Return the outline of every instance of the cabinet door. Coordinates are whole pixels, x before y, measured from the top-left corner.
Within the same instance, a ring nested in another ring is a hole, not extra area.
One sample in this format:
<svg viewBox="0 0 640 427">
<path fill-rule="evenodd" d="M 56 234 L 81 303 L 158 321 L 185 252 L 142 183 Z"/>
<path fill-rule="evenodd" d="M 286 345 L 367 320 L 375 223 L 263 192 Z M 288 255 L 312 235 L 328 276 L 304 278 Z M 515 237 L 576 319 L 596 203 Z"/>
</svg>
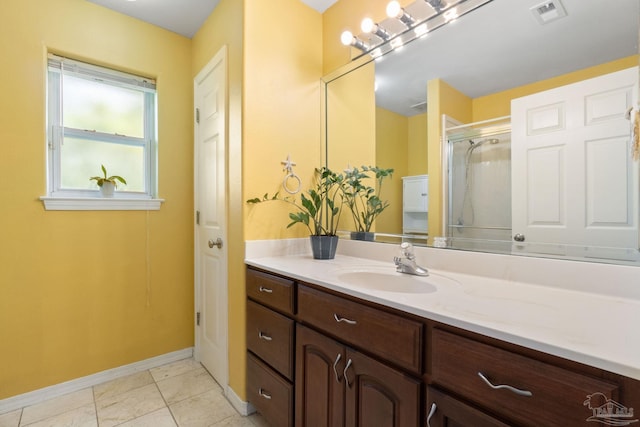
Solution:
<svg viewBox="0 0 640 427">
<path fill-rule="evenodd" d="M 345 405 L 346 427 L 415 427 L 420 425 L 420 415 L 421 389 L 419 381 L 353 350 L 348 349 L 345 376 L 346 395 Z"/>
<path fill-rule="evenodd" d="M 403 207 L 405 212 L 428 212 L 428 181 L 426 177 L 418 178 L 404 179 L 403 184 Z"/>
<path fill-rule="evenodd" d="M 508 427 L 508 425 L 432 387 L 427 387 L 427 427 Z"/>
<path fill-rule="evenodd" d="M 345 358 L 344 347 L 335 341 L 299 324 L 296 330 L 296 374 L 295 391 L 296 395 L 295 426 L 300 427 L 344 427 L 344 391 L 343 372 L 345 365 Z"/>
</svg>

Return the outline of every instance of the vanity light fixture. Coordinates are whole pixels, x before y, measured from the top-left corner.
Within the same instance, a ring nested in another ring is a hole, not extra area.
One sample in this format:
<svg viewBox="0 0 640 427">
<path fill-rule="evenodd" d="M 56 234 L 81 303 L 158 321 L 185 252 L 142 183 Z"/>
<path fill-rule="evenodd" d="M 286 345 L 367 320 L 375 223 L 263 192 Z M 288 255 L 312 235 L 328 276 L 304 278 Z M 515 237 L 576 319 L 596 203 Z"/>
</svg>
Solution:
<svg viewBox="0 0 640 427">
<path fill-rule="evenodd" d="M 399 49 L 406 44 L 454 21 L 458 18 L 492 1 L 493 0 L 417 0 L 403 8 L 398 1 L 394 0 L 387 5 L 386 11 L 389 18 L 379 24 L 366 17 L 361 24 L 362 33 L 356 37 L 349 31 L 344 31 L 341 36 L 342 43 L 346 46 L 352 46 L 361 51 L 361 53 L 352 55 L 352 61 L 366 54 L 375 59 L 379 59 L 389 52 Z M 560 2 L 560 0 L 546 0 L 545 6 L 537 9 L 551 10 L 550 2 Z"/>
<path fill-rule="evenodd" d="M 370 46 L 362 40 L 356 37 L 349 31 L 344 31 L 341 36 L 341 41 L 343 45 L 348 46 L 352 46 L 364 52 L 370 51 Z"/>
<path fill-rule="evenodd" d="M 373 22 L 373 20 L 369 18 L 364 18 L 361 24 L 361 30 L 365 33 L 370 33 L 375 35 L 384 40 L 388 40 L 391 36 L 387 31 L 378 24 Z"/>
<path fill-rule="evenodd" d="M 407 26 L 410 27 L 416 23 L 416 20 L 401 7 L 398 1 L 395 0 L 390 2 L 387 6 L 386 11 L 388 17 L 398 19 Z"/>
<path fill-rule="evenodd" d="M 448 5 L 441 0 L 425 0 L 426 4 L 427 3 L 438 13 Z"/>
</svg>

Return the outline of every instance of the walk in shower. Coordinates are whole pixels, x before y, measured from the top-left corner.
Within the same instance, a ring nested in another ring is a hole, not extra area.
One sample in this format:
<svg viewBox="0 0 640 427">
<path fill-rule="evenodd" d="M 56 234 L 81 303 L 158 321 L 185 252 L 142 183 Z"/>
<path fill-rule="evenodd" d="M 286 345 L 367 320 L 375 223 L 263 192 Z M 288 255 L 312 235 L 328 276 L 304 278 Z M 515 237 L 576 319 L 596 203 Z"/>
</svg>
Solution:
<svg viewBox="0 0 640 427">
<path fill-rule="evenodd" d="M 446 237 L 455 242 L 455 246 L 473 248 L 480 239 L 484 245 L 492 241 L 497 245 L 503 245 L 511 241 L 511 127 L 508 117 L 485 122 L 451 126 L 446 127 L 447 168 L 448 172 L 447 192 Z"/>
</svg>

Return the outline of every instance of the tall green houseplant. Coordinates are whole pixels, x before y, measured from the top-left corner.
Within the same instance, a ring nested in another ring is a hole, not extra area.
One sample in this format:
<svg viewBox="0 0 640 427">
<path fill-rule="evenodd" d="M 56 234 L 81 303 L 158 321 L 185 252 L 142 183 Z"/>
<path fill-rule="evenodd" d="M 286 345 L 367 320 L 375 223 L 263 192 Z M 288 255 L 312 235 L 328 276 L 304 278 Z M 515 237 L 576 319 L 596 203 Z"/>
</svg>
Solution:
<svg viewBox="0 0 640 427">
<path fill-rule="evenodd" d="M 315 186 L 300 194 L 300 202 L 294 197 L 285 196 L 281 197 L 279 192 L 271 196 L 266 194 L 261 198 L 255 198 L 247 200 L 250 205 L 270 201 L 282 201 L 295 207 L 294 211 L 289 213 L 290 223 L 286 226 L 289 228 L 296 224 L 304 224 L 310 232 L 314 258 L 334 258 L 338 238 L 337 229 L 342 211 L 344 195 L 344 178 L 343 174 L 337 174 L 326 167 L 316 169 Z M 316 247 L 320 251 L 327 250 L 325 255 L 315 253 Z"/>
<path fill-rule="evenodd" d="M 357 233 L 370 233 L 373 224 L 376 218 L 389 206 L 389 202 L 380 198 L 383 182 L 387 178 L 391 178 L 394 171 L 392 168 L 386 169 L 375 166 L 363 166 L 359 169 L 355 167 L 345 172 L 344 193 L 344 202 L 348 208 L 352 216 Z M 373 186 L 368 184 L 371 180 L 375 180 Z"/>
</svg>

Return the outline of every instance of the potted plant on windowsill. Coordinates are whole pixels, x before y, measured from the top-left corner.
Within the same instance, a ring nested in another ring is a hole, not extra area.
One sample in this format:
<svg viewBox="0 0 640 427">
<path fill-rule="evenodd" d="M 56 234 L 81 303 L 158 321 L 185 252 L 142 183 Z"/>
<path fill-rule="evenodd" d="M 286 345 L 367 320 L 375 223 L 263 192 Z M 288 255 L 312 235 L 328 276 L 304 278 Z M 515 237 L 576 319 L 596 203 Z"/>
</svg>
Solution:
<svg viewBox="0 0 640 427">
<path fill-rule="evenodd" d="M 316 170 L 316 182 L 314 187 L 301 194 L 299 203 L 294 197 L 280 197 L 279 192 L 270 197 L 267 193 L 261 198 L 254 198 L 246 201 L 251 204 L 277 200 L 285 202 L 295 207 L 296 211 L 289 213 L 290 222 L 287 227 L 291 227 L 296 224 L 304 224 L 309 230 L 313 255 L 315 259 L 334 259 L 338 241 L 337 230 L 343 204 L 343 190 L 344 176 L 336 173 L 325 167 Z"/>
<path fill-rule="evenodd" d="M 105 167 L 101 164 L 101 169 L 103 173 L 103 176 L 95 176 L 88 179 L 91 180 L 95 180 L 100 189 L 100 191 L 103 197 L 113 197 L 114 191 L 117 186 L 117 180 L 121 183 L 126 185 L 126 181 L 123 177 L 116 175 L 107 176 L 107 172 Z"/>
<path fill-rule="evenodd" d="M 352 215 L 356 230 L 350 234 L 353 240 L 374 240 L 374 234 L 371 230 L 372 225 L 377 217 L 389 206 L 389 202 L 380 198 L 381 191 L 383 182 L 387 177 L 391 178 L 395 169 L 385 169 L 374 166 L 362 166 L 360 170 L 356 167 L 345 171 L 344 194 L 344 202 Z M 366 184 L 366 180 L 375 179 L 375 187 Z"/>
</svg>

